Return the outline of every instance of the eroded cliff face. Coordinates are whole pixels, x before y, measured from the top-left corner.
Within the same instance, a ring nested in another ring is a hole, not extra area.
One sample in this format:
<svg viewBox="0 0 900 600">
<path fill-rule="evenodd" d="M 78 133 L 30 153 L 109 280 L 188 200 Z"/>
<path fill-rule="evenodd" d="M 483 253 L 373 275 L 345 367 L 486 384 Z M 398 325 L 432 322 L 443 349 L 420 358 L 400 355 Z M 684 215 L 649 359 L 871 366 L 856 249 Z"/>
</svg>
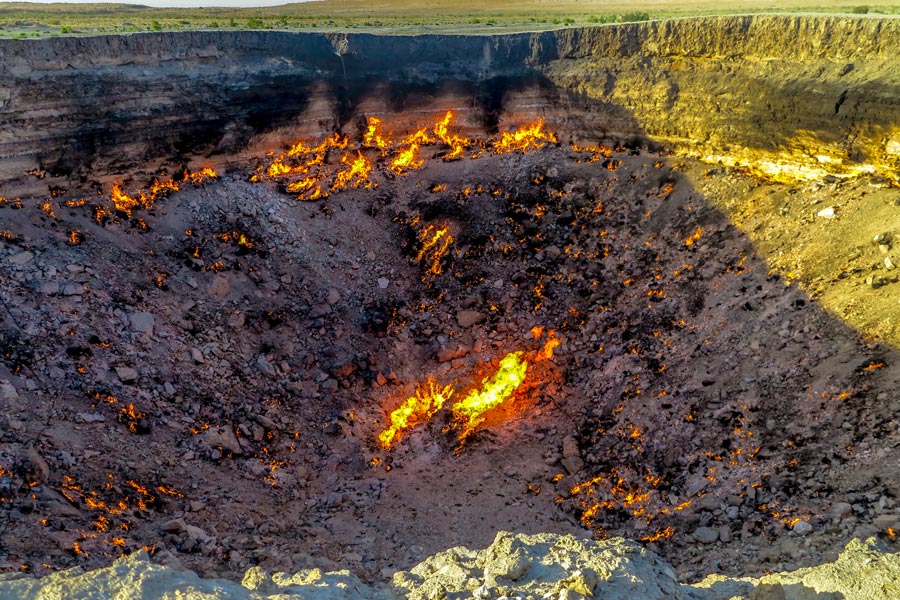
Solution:
<svg viewBox="0 0 900 600">
<path fill-rule="evenodd" d="M 771 175 L 794 178 L 872 171 L 891 174 L 900 159 L 900 75 L 891 61 L 900 48 L 900 22 L 890 19 L 815 17 L 748 16 L 676 20 L 506 36 L 439 36 L 395 37 L 247 32 L 168 33 L 0 42 L 0 180 L 7 195 L 47 189 L 23 174 L 35 168 L 61 178 L 87 180 L 200 157 L 222 162 L 246 149 L 273 149 L 290 138 L 317 135 L 339 129 L 352 134 L 363 114 L 390 115 L 397 126 L 452 107 L 468 130 L 495 130 L 509 120 L 544 114 L 565 138 L 593 141 L 657 140 L 679 153 L 750 166 Z"/>
</svg>

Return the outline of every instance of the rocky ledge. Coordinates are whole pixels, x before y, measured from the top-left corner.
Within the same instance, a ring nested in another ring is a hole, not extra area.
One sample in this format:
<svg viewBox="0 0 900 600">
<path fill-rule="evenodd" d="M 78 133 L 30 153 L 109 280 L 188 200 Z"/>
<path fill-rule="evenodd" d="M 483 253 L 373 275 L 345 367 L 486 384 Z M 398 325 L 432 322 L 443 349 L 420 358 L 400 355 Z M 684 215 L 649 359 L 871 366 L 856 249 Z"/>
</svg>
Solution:
<svg viewBox="0 0 900 600">
<path fill-rule="evenodd" d="M 851 541 L 834 562 L 790 572 L 773 574 L 757 579 L 712 575 L 695 584 L 679 584 L 670 565 L 636 543 L 618 537 L 600 542 L 552 534 L 525 535 L 500 532 L 489 547 L 479 550 L 458 547 L 433 555 L 408 571 L 395 573 L 391 584 L 365 584 L 348 570 L 324 573 L 319 568 L 295 573 L 268 574 L 258 567 L 248 570 L 241 583 L 201 578 L 195 573 L 156 564 L 144 550 L 119 559 L 108 567 L 86 572 L 77 567 L 38 579 L 19 574 L 0 575 L 0 598 L 42 598 L 67 597 L 130 599 L 153 598 L 192 600 L 259 599 L 300 600 L 461 600 L 465 598 L 488 600 L 540 599 L 579 600 L 590 598 L 617 600 L 891 600 L 900 595 L 900 556 L 888 553 L 875 539 Z"/>
</svg>

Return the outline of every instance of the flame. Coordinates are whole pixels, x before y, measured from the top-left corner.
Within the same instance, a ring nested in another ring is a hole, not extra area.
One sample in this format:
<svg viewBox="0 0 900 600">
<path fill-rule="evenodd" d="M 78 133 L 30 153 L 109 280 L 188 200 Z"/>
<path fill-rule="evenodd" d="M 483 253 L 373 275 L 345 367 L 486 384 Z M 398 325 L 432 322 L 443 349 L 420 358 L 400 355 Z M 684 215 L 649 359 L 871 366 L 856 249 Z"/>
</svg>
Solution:
<svg viewBox="0 0 900 600">
<path fill-rule="evenodd" d="M 560 345 L 560 340 L 555 337 L 555 330 L 548 330 L 548 337 L 541 351 L 538 352 L 534 360 L 539 361 L 548 360 L 553 357 L 554 349 Z"/>
<path fill-rule="evenodd" d="M 530 124 L 523 125 L 513 132 L 503 132 L 500 139 L 494 143 L 493 149 L 496 154 L 505 154 L 520 151 L 524 153 L 532 149 L 539 149 L 544 147 L 548 143 L 557 143 L 557 139 L 554 133 L 545 129 L 543 117 L 538 120 Z"/>
<path fill-rule="evenodd" d="M 213 169 L 209 167 L 203 167 L 200 171 L 194 172 L 186 172 L 186 178 L 193 184 L 201 184 L 210 179 L 215 179 L 219 177 L 218 173 Z"/>
<path fill-rule="evenodd" d="M 367 129 L 363 137 L 363 146 L 378 148 L 381 152 L 382 156 L 386 155 L 392 144 L 390 138 L 382 136 L 382 121 L 376 117 L 368 117 Z"/>
<path fill-rule="evenodd" d="M 524 381 L 528 364 L 523 358 L 523 351 L 508 353 L 500 362 L 498 370 L 493 377 L 484 379 L 480 390 L 474 390 L 465 398 L 453 406 L 454 421 L 461 424 L 461 431 L 459 437 L 461 441 L 470 435 L 485 419 L 484 414 L 500 405 L 510 398 Z"/>
<path fill-rule="evenodd" d="M 155 197 L 161 194 L 179 191 L 179 185 L 172 179 L 162 182 L 155 178 L 154 179 L 149 190 L 151 196 Z"/>
<path fill-rule="evenodd" d="M 448 226 L 442 226 L 439 228 L 433 225 L 429 225 L 420 233 L 420 239 L 422 242 L 422 247 L 417 255 L 417 259 L 420 263 L 426 261 L 430 263 L 427 273 L 433 275 L 438 275 L 442 273 L 441 259 L 447 251 L 450 245 L 454 240 Z"/>
<path fill-rule="evenodd" d="M 419 147 L 418 143 L 412 143 L 398 154 L 391 163 L 390 170 L 399 175 L 403 175 L 407 170 L 418 169 L 424 164 L 423 160 L 417 158 Z"/>
<path fill-rule="evenodd" d="M 448 160 L 459 158 L 468 143 L 467 139 L 454 135 L 449 134 L 448 129 L 450 122 L 454 119 L 454 114 L 452 110 L 448 110 L 443 119 L 435 124 L 433 131 L 439 140 L 450 147 L 450 152 L 443 157 Z"/>
<path fill-rule="evenodd" d="M 690 236 L 684 242 L 685 246 L 690 247 L 694 245 L 698 241 L 701 239 L 703 232 L 703 227 L 698 227 L 694 233 Z"/>
<path fill-rule="evenodd" d="M 141 203 L 137 200 L 129 196 L 123 192 L 120 184 L 117 181 L 112 188 L 110 199 L 114 205 L 117 211 L 123 212 L 130 218 L 132 214 L 133 210 L 141 206 Z"/>
<path fill-rule="evenodd" d="M 352 187 L 356 188 L 363 187 L 368 188 L 372 186 L 372 182 L 369 181 L 369 175 L 372 170 L 372 166 L 369 160 L 358 149 L 356 158 L 352 158 L 348 152 L 344 154 L 341 161 L 347 168 L 338 172 L 331 187 L 332 190 L 338 190 L 345 189 L 352 180 Z"/>
<path fill-rule="evenodd" d="M 429 378 L 424 385 L 418 385 L 414 395 L 410 397 L 398 408 L 390 414 L 391 426 L 380 433 L 377 439 L 383 448 L 390 449 L 396 438 L 401 432 L 416 426 L 429 420 L 445 403 L 453 394 L 454 390 L 451 385 L 440 387 L 433 378 Z"/>
</svg>

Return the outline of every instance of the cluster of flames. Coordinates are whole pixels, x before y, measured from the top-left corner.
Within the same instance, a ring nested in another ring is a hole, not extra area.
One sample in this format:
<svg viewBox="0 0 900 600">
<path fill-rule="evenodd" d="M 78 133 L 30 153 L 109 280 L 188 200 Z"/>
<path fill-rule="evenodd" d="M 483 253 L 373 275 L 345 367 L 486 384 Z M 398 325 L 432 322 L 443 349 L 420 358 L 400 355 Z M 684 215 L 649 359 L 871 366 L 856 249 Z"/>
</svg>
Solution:
<svg viewBox="0 0 900 600">
<path fill-rule="evenodd" d="M 200 170 L 193 172 L 186 170 L 181 174 L 181 179 L 177 181 L 173 178 L 161 181 L 156 177 L 146 191 L 142 190 L 133 196 L 126 194 L 118 182 L 114 183 L 110 196 L 110 200 L 116 211 L 123 213 L 130 219 L 134 211 L 139 209 L 148 210 L 152 209 L 158 199 L 163 198 L 174 192 L 179 191 L 183 185 L 188 184 L 198 185 L 210 180 L 218 178 L 218 173 L 210 167 L 205 167 Z M 96 220 L 101 220 L 99 215 Z"/>
<path fill-rule="evenodd" d="M 552 358 L 554 350 L 560 343 L 553 330 L 546 332 L 546 339 L 541 349 L 530 353 L 523 351 L 510 352 L 502 358 L 493 374 L 484 378 L 464 396 L 452 404 L 451 410 L 452 416 L 448 429 L 456 432 L 460 445 L 484 423 L 489 413 L 507 403 L 525 382 L 530 361 L 539 362 Z M 417 386 L 414 393 L 389 414 L 389 426 L 379 433 L 377 439 L 382 448 L 389 450 L 396 445 L 404 433 L 431 420 L 450 400 L 456 394 L 453 384 L 440 385 L 432 376 Z M 544 327 L 534 327 L 531 332 L 536 341 L 544 335 Z"/>
<path fill-rule="evenodd" d="M 351 188 L 373 189 L 379 185 L 372 177 L 376 165 L 395 176 L 402 176 L 425 165 L 422 148 L 439 145 L 436 155 L 446 160 L 457 160 L 465 157 L 476 158 L 489 151 L 496 154 L 523 153 L 557 143 L 556 135 L 546 128 L 543 119 L 522 126 L 511 132 L 503 132 L 498 140 L 482 140 L 466 138 L 449 130 L 455 116 L 451 109 L 431 124 L 396 138 L 386 129 L 382 120 L 376 117 L 368 117 L 366 129 L 358 143 L 352 145 L 349 137 L 336 132 L 315 145 L 301 141 L 295 143 L 287 151 L 272 156 L 268 165 L 259 167 L 250 180 L 254 182 L 274 180 L 283 182 L 285 190 L 301 200 L 312 201 L 329 197 L 331 193 Z M 337 161 L 330 158 L 331 152 L 341 152 Z"/>
</svg>

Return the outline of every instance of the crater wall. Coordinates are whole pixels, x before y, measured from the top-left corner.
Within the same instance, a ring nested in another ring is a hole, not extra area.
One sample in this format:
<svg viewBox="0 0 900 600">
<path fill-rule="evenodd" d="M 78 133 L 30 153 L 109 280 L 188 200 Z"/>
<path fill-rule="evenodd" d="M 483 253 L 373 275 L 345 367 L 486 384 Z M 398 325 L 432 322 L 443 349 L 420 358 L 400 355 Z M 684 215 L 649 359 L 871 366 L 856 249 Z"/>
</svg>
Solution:
<svg viewBox="0 0 900 600">
<path fill-rule="evenodd" d="M 497 36 L 387 36 L 269 32 L 210 32 L 162 33 L 0 42 L 0 193 L 8 195 L 46 189 L 24 173 L 36 168 L 55 178 L 82 180 L 157 167 L 162 160 L 227 160 L 247 149 L 271 149 L 291 138 L 342 129 L 351 134 L 364 114 L 394 115 L 397 126 L 447 108 L 455 108 L 464 128 L 493 130 L 510 120 L 543 114 L 565 138 L 658 141 L 679 153 L 801 177 L 872 171 L 892 175 L 900 156 L 900 76 L 892 58 L 900 51 L 900 20 L 862 17 L 737 16 L 675 20 Z"/>
</svg>

